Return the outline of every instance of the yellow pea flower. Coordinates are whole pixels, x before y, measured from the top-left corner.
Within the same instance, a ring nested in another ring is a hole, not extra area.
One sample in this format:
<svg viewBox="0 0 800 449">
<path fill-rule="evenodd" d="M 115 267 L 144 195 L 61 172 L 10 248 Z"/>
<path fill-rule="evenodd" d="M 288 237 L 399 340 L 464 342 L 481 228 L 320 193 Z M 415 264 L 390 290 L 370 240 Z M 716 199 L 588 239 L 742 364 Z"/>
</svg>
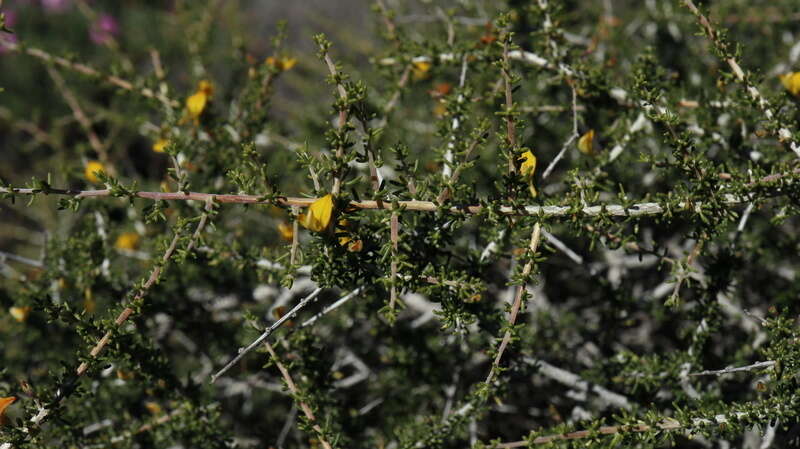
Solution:
<svg viewBox="0 0 800 449">
<path fill-rule="evenodd" d="M 152 401 L 147 401 L 149 402 L 145 402 L 144 406 L 150 413 L 154 415 L 158 415 L 162 414 L 162 410 L 161 406 L 157 403 Z"/>
<path fill-rule="evenodd" d="M 278 58 L 270 56 L 266 58 L 265 63 L 270 66 L 275 68 L 281 71 L 287 71 L 294 67 L 297 62 L 297 58 L 286 57 Z"/>
<path fill-rule="evenodd" d="M 140 237 L 138 233 L 134 232 L 124 232 L 118 236 L 115 242 L 115 246 L 117 249 L 128 250 L 133 250 L 137 249 L 139 245 Z"/>
<path fill-rule="evenodd" d="M 359 239 L 359 240 L 352 241 L 348 243 L 347 250 L 350 252 L 358 252 L 362 251 L 363 247 L 363 241 Z"/>
<path fill-rule="evenodd" d="M 285 72 L 289 70 L 295 66 L 297 62 L 297 58 L 284 57 L 286 58 L 282 58 L 281 62 L 282 64 L 282 68 Z"/>
<path fill-rule="evenodd" d="M 785 88 L 793 95 L 797 96 L 800 95 L 800 72 L 792 72 L 780 75 L 779 76 L 780 80 Z"/>
<path fill-rule="evenodd" d="M 104 172 L 105 169 L 102 163 L 98 161 L 93 160 L 86 163 L 84 174 L 86 180 L 92 183 L 99 183 L 101 182 L 99 178 L 95 173 L 98 172 Z"/>
<path fill-rule="evenodd" d="M 154 152 L 163 153 L 170 142 L 166 139 L 160 138 L 162 139 L 158 139 L 152 146 L 152 149 Z"/>
<path fill-rule="evenodd" d="M 288 223 L 278 223 L 278 231 L 281 237 L 285 240 L 290 242 L 293 241 L 294 234 L 292 225 Z"/>
<path fill-rule="evenodd" d="M 518 160 L 522 162 L 520 169 L 520 174 L 523 176 L 528 178 L 529 184 L 529 188 L 532 196 L 536 197 L 538 193 L 534 185 L 534 177 L 537 161 L 535 155 L 529 150 L 524 152 Z"/>
<path fill-rule="evenodd" d="M 198 90 L 186 100 L 186 107 L 190 117 L 196 122 L 204 110 L 208 101 L 213 94 L 214 90 L 213 86 L 209 81 L 203 80 L 198 83 Z"/>
<path fill-rule="evenodd" d="M 199 91 L 187 98 L 186 103 L 186 107 L 190 117 L 195 120 L 199 118 L 205 108 L 206 104 L 208 100 L 208 96 L 203 92 Z"/>
<path fill-rule="evenodd" d="M 0 425 L 6 424 L 6 419 L 5 414 L 6 410 L 16 399 L 16 397 L 13 396 L 9 397 L 0 397 Z"/>
<path fill-rule="evenodd" d="M 426 78 L 430 75 L 428 73 L 433 64 L 427 61 L 419 61 L 412 64 L 412 72 L 414 80 L 421 80 Z"/>
<path fill-rule="evenodd" d="M 355 240 L 350 236 L 348 235 L 340 235 L 338 239 L 340 246 L 346 246 L 348 251 L 353 252 L 360 252 L 363 248 L 363 243 L 361 239 Z M 338 221 L 338 230 L 347 231 L 349 227 L 349 222 L 346 218 Z"/>
<path fill-rule="evenodd" d="M 307 213 L 299 215 L 300 224 L 311 231 L 318 232 L 324 231 L 329 227 L 333 214 L 333 209 L 334 203 L 332 194 L 328 194 L 315 201 L 310 205 Z"/>
<path fill-rule="evenodd" d="M 212 96 L 214 92 L 214 88 L 212 83 L 206 80 L 201 80 L 198 84 L 198 92 L 202 92 L 206 94 L 208 97 Z"/>
<path fill-rule="evenodd" d="M 594 155 L 594 144 L 595 130 L 591 129 L 581 136 L 578 141 L 577 146 L 579 150 L 583 153 L 587 155 Z"/>
<path fill-rule="evenodd" d="M 522 162 L 520 169 L 521 175 L 528 177 L 533 177 L 536 168 L 537 160 L 533 152 L 529 150 L 524 152 L 518 160 Z"/>
<path fill-rule="evenodd" d="M 31 310 L 31 306 L 18 307 L 17 306 L 9 308 L 9 313 L 17 322 L 24 323 L 27 319 L 29 315 Z"/>
</svg>

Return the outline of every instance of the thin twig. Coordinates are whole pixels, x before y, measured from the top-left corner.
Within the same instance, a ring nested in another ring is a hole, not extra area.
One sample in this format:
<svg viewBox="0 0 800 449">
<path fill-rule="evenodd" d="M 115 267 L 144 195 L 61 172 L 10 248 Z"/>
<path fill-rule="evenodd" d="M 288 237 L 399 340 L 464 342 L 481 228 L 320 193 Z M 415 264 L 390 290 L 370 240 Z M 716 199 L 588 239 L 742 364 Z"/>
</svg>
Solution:
<svg viewBox="0 0 800 449">
<path fill-rule="evenodd" d="M 298 410 L 294 404 L 287 416 L 283 427 L 276 442 L 275 447 L 282 449 L 287 437 L 293 426 L 296 419 L 297 412 Z"/>
<path fill-rule="evenodd" d="M 308 326 L 312 324 L 325 315 L 336 309 L 355 297 L 363 291 L 365 287 L 359 287 L 349 293 L 333 303 L 327 306 L 321 311 L 312 317 L 303 322 L 299 327 L 304 327 Z"/>
<path fill-rule="evenodd" d="M 180 103 L 152 90 L 148 88 L 139 88 L 129 81 L 123 79 L 113 75 L 106 75 L 84 64 L 74 62 L 62 57 L 55 56 L 41 49 L 30 47 L 25 47 L 18 44 L 5 41 L 0 41 L 0 46 L 4 46 L 8 50 L 20 52 L 24 53 L 47 62 L 51 62 L 88 76 L 98 78 L 124 90 L 138 93 L 144 97 L 156 99 L 160 101 L 165 105 L 172 108 L 178 108 Z"/>
<path fill-rule="evenodd" d="M 27 265 L 37 268 L 43 268 L 43 262 L 39 261 L 25 257 L 2 251 L 0 251 L 0 262 L 4 262 L 6 259 Z"/>
<path fill-rule="evenodd" d="M 652 202 L 635 203 L 626 207 L 618 204 L 608 204 L 588 205 L 576 211 L 572 206 L 563 205 L 544 206 L 532 205 L 515 207 L 502 205 L 496 208 L 496 212 L 503 215 L 516 216 L 534 215 L 542 218 L 571 216 L 572 215 L 595 216 L 603 214 L 619 217 L 633 217 L 659 215 L 669 212 L 690 211 L 700 211 L 704 203 L 700 202 L 681 201 L 674 205 L 669 205 Z M 266 200 L 260 195 L 219 194 L 196 192 L 167 192 L 137 191 L 130 194 L 134 197 L 165 201 L 206 201 L 212 198 L 215 203 L 253 204 L 269 204 L 288 207 L 292 206 L 307 207 L 319 198 L 281 197 L 271 200 Z M 0 194 L 34 195 L 39 194 L 50 194 L 71 196 L 77 198 L 88 198 L 111 197 L 111 191 L 107 189 L 93 190 L 49 189 L 45 192 L 40 189 L 26 188 L 0 188 Z M 398 208 L 411 211 L 432 212 L 438 211 L 441 207 L 436 201 L 397 201 Z M 395 210 L 391 202 L 364 200 L 350 202 L 346 207 L 361 209 Z M 479 214 L 485 209 L 479 205 L 451 206 L 445 210 L 455 214 Z M 735 205 L 750 202 L 751 199 L 729 194 L 725 194 L 722 202 L 727 205 Z"/>
<path fill-rule="evenodd" d="M 397 261 L 398 255 L 399 227 L 399 219 L 397 211 L 391 214 L 390 225 L 390 237 L 392 245 L 391 275 L 390 300 L 389 307 L 393 312 L 397 299 L 397 292 L 396 283 L 398 271 Z"/>
<path fill-rule="evenodd" d="M 293 308 L 289 312 L 285 314 L 269 327 L 255 340 L 246 347 L 239 350 L 238 354 L 216 373 L 211 376 L 210 383 L 213 383 L 221 376 L 240 361 L 245 355 L 254 349 L 263 342 L 277 329 L 285 322 L 295 317 L 297 313 L 310 303 L 314 301 L 321 292 L 323 288 L 317 288 L 310 294 L 304 298 Z"/>
<path fill-rule="evenodd" d="M 691 373 L 688 375 L 693 376 L 702 376 L 713 375 L 718 376 L 724 374 L 739 372 L 745 372 L 752 371 L 757 369 L 771 367 L 777 363 L 774 361 L 762 361 L 750 365 L 738 367 L 730 367 L 719 370 L 706 370 L 701 372 Z"/>
<path fill-rule="evenodd" d="M 71 110 L 75 118 L 86 134 L 92 149 L 96 152 L 106 171 L 112 176 L 116 176 L 116 171 L 111 163 L 108 152 L 93 128 L 92 122 L 84 112 L 78 100 L 73 93 L 67 86 L 65 81 L 61 75 L 51 66 L 46 66 L 48 73 L 55 83 L 57 88 L 61 93 L 64 99 Z"/>
<path fill-rule="evenodd" d="M 136 303 L 142 300 L 147 292 L 156 282 L 167 263 L 171 258 L 181 237 L 180 233 L 176 232 L 171 243 L 163 256 L 160 264 L 155 265 L 148 279 L 139 290 L 131 302 Z M 213 205 L 213 201 L 208 201 L 206 210 L 203 214 L 187 247 L 187 251 L 191 251 L 191 247 L 206 225 L 208 216 Z M 90 352 L 90 358 L 95 359 L 111 339 L 113 333 L 110 329 L 96 344 Z M 115 320 L 115 327 L 119 328 L 135 311 L 132 307 L 128 306 L 119 314 Z M 78 377 L 82 376 L 89 368 L 89 363 L 85 361 L 80 365 L 76 371 Z"/>
<path fill-rule="evenodd" d="M 737 79 L 745 88 L 752 99 L 758 106 L 768 120 L 773 120 L 775 116 L 771 102 L 763 96 L 755 85 L 749 79 L 734 56 L 727 56 L 725 61 L 731 69 Z M 728 54 L 728 45 L 721 39 L 719 34 L 705 15 L 697 8 L 692 0 L 681 0 L 685 5 L 697 18 L 700 24 L 715 47 L 719 50 L 721 54 Z M 800 156 L 800 146 L 794 140 L 790 131 L 785 128 L 773 130 L 774 134 L 782 141 L 788 141 L 790 147 L 799 158 Z"/>
<path fill-rule="evenodd" d="M 578 131 L 577 108 L 577 94 L 575 88 L 572 88 L 572 105 L 573 127 L 572 132 L 560 151 L 547 167 L 542 176 L 543 180 L 547 178 L 553 170 L 558 162 L 561 160 L 566 152 L 571 146 L 574 141 L 580 137 Z"/>
<path fill-rule="evenodd" d="M 515 118 L 513 114 L 513 110 L 512 81 L 510 73 L 508 39 L 506 39 L 503 45 L 503 65 L 501 70 L 505 92 L 505 115 L 508 149 L 509 154 L 508 165 L 508 174 L 511 175 L 516 172 L 516 167 L 515 163 L 518 146 L 516 134 L 516 129 Z"/>
<path fill-rule="evenodd" d="M 497 353 L 485 381 L 487 385 L 492 383 L 499 367 L 503 355 L 512 337 L 512 327 L 515 325 L 518 314 L 521 308 L 525 291 L 528 283 L 524 282 L 517 287 L 514 301 L 508 319 L 508 323 L 509 329 L 507 329 L 497 350 Z M 541 226 L 538 222 L 534 225 L 531 237 L 529 247 L 531 259 L 525 265 L 521 274 L 523 278 L 528 276 L 533 268 L 534 261 L 534 257 L 541 239 Z"/>
<path fill-rule="evenodd" d="M 341 83 L 337 83 L 337 88 L 342 105 L 339 110 L 337 127 L 340 132 L 344 131 L 348 118 L 348 108 L 346 105 L 348 97 L 346 88 Z M 338 77 L 338 71 L 329 54 L 325 52 L 324 59 L 326 64 L 333 80 Z M 342 173 L 337 169 L 335 173 L 334 182 L 331 193 L 335 196 L 339 194 L 341 187 L 342 177 Z M 345 149 L 343 144 L 340 144 L 336 151 L 336 159 L 341 162 L 342 158 L 344 158 L 344 153 Z"/>
<path fill-rule="evenodd" d="M 539 373 L 556 381 L 576 390 L 589 393 L 593 393 L 608 404 L 621 408 L 630 409 L 631 405 L 627 397 L 609 390 L 599 385 L 594 384 L 587 381 L 575 374 L 552 365 L 542 360 L 525 357 L 524 361 L 539 368 Z"/>
<path fill-rule="evenodd" d="M 288 370 L 281 362 L 271 345 L 265 341 L 264 344 L 272 359 L 281 373 L 291 393 L 296 397 L 298 397 L 300 392 L 293 380 Z M 299 406 L 310 423 L 313 423 L 312 428 L 317 434 L 320 442 L 325 449 L 332 449 L 332 447 L 328 441 L 324 437 L 322 428 L 316 423 L 316 417 L 308 404 L 303 401 L 297 400 Z"/>
</svg>

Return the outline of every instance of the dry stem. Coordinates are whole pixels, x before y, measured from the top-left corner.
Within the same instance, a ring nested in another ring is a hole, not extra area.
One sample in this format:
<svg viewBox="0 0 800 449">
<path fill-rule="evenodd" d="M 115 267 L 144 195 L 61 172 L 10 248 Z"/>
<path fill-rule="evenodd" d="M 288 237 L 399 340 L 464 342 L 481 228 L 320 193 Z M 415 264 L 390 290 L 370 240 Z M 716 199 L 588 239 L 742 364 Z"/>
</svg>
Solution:
<svg viewBox="0 0 800 449">
<path fill-rule="evenodd" d="M 512 329 L 507 329 L 498 348 L 497 353 L 485 382 L 488 385 L 493 381 L 500 364 L 503 355 L 512 337 Z M 533 258 L 537 250 L 541 237 L 541 225 L 537 222 L 533 228 L 529 247 L 531 259 L 523 266 L 522 276 L 527 277 L 531 272 L 534 262 Z M 527 284 L 523 283 L 517 287 L 513 305 L 509 315 L 508 322 L 509 328 L 514 326 L 519 312 L 522 306 L 522 301 Z"/>
<path fill-rule="evenodd" d="M 85 75 L 98 78 L 102 80 L 125 90 L 136 92 L 145 97 L 159 100 L 165 105 L 172 108 L 178 108 L 180 103 L 152 90 L 148 88 L 138 88 L 131 82 L 113 75 L 106 75 L 84 64 L 74 62 L 62 57 L 55 56 L 43 50 L 32 47 L 26 47 L 6 41 L 0 44 L 10 50 L 24 53 L 47 62 L 51 62 Z"/>
<path fill-rule="evenodd" d="M 287 368 L 283 365 L 272 347 L 268 342 L 264 342 L 264 346 L 270 354 L 274 362 L 281 373 L 291 393 L 295 396 L 299 396 L 299 390 L 295 384 Z M 326 449 L 332 449 L 332 447 L 328 441 L 324 437 L 322 429 L 316 422 L 316 417 L 308 404 L 302 401 L 298 401 L 299 405 L 309 422 L 313 423 L 312 427 L 317 434 L 321 444 Z"/>
</svg>

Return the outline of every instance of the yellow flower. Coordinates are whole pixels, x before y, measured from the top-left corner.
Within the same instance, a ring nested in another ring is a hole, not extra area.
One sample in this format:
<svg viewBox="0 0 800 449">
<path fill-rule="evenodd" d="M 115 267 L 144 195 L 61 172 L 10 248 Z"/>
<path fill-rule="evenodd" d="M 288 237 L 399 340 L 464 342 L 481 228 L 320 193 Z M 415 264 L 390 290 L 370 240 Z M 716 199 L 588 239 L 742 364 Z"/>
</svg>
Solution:
<svg viewBox="0 0 800 449">
<path fill-rule="evenodd" d="M 433 113 L 437 118 L 441 118 L 444 117 L 447 112 L 447 108 L 445 103 L 441 101 L 438 101 L 434 107 L 433 109 Z"/>
<path fill-rule="evenodd" d="M 190 117 L 195 120 L 199 118 L 205 108 L 208 98 L 207 94 L 203 92 L 199 91 L 187 98 L 186 103 L 186 107 Z"/>
<path fill-rule="evenodd" d="M 206 94 L 206 95 L 210 97 L 212 96 L 214 92 L 214 88 L 212 83 L 206 80 L 201 80 L 198 84 L 198 92 L 202 92 Z"/>
<path fill-rule="evenodd" d="M 169 143 L 170 142 L 166 139 L 161 138 L 156 141 L 152 146 L 152 150 L 155 152 L 163 153 L 165 149 Z"/>
<path fill-rule="evenodd" d="M 115 246 L 117 249 L 128 250 L 134 250 L 138 248 L 139 244 L 140 237 L 138 233 L 134 232 L 124 232 L 118 236 L 115 242 Z"/>
<path fill-rule="evenodd" d="M 796 96 L 800 94 L 800 72 L 792 72 L 780 75 L 778 75 L 783 85 L 791 94 Z"/>
<path fill-rule="evenodd" d="M 421 80 L 426 78 L 430 75 L 428 73 L 432 65 L 430 62 L 424 61 L 419 61 L 412 64 L 412 68 L 413 78 L 416 80 Z"/>
<path fill-rule="evenodd" d="M 151 414 L 155 415 L 159 415 L 162 413 L 162 409 L 160 405 L 158 403 L 151 401 L 145 402 L 145 407 Z"/>
<path fill-rule="evenodd" d="M 299 216 L 300 224 L 311 231 L 320 232 L 328 228 L 332 220 L 334 203 L 332 194 L 328 194 L 313 202 L 309 207 L 307 214 L 302 214 Z"/>
<path fill-rule="evenodd" d="M 363 248 L 363 241 L 359 239 L 359 240 L 352 241 L 348 244 L 347 248 L 349 252 L 360 252 Z"/>
<path fill-rule="evenodd" d="M 214 90 L 213 85 L 208 81 L 204 80 L 199 82 L 197 91 L 186 100 L 186 107 L 190 117 L 196 121 L 200 117 L 206 106 L 208 101 L 213 94 Z"/>
<path fill-rule="evenodd" d="M 350 224 L 347 219 L 343 219 L 338 221 L 337 225 L 337 235 L 339 235 L 338 239 L 340 246 L 347 246 L 347 250 L 351 252 L 360 252 L 363 248 L 363 244 L 362 240 L 354 240 L 351 236 L 347 235 Z"/>
<path fill-rule="evenodd" d="M 133 379 L 135 375 L 133 372 L 120 369 L 116 370 L 116 375 L 118 379 L 125 381 Z"/>
<path fill-rule="evenodd" d="M 295 66 L 297 62 L 297 58 L 284 57 L 281 61 L 283 68 L 284 72 L 289 70 Z"/>
<path fill-rule="evenodd" d="M 297 62 L 296 58 L 287 57 L 277 58 L 271 56 L 266 58 L 265 63 L 270 66 L 275 68 L 281 71 L 287 71 L 294 67 Z"/>
<path fill-rule="evenodd" d="M 12 396 L 10 397 L 0 397 L 0 425 L 5 424 L 6 420 L 5 414 L 6 410 L 16 399 L 16 397 Z"/>
<path fill-rule="evenodd" d="M 578 150 L 587 155 L 594 155 L 594 144 L 595 130 L 591 129 L 580 137 L 577 144 Z"/>
<path fill-rule="evenodd" d="M 522 154 L 518 161 L 522 161 L 520 171 L 523 176 L 529 177 L 533 176 L 536 168 L 537 160 L 534 154 L 529 150 Z"/>
<path fill-rule="evenodd" d="M 292 225 L 288 223 L 278 223 L 278 230 L 281 237 L 285 240 L 290 242 L 293 241 L 294 234 Z"/>
<path fill-rule="evenodd" d="M 534 185 L 534 177 L 536 166 L 537 160 L 535 156 L 529 149 L 528 151 L 524 152 L 518 160 L 522 162 L 520 167 L 520 171 L 521 175 L 528 178 L 529 185 L 529 189 L 532 197 L 536 197 L 538 193 Z"/>
<path fill-rule="evenodd" d="M 84 171 L 84 175 L 87 180 L 92 183 L 100 183 L 100 178 L 94 173 L 106 171 L 102 163 L 98 161 L 92 160 L 87 163 Z"/>
<path fill-rule="evenodd" d="M 23 324 L 27 319 L 29 315 L 31 310 L 31 306 L 17 307 L 10 307 L 9 311 L 10 315 L 17 321 Z"/>
</svg>

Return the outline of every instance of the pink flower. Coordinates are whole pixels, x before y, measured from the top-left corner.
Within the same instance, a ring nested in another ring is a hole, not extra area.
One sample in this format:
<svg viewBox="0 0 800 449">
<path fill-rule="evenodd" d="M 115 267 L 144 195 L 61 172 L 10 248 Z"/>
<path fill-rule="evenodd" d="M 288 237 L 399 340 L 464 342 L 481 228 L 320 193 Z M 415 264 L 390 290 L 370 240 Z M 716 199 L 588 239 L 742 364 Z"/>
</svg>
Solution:
<svg viewBox="0 0 800 449">
<path fill-rule="evenodd" d="M 69 8 L 71 5 L 71 0 L 41 0 L 42 5 L 46 12 L 51 12 L 55 13 L 62 12 Z"/>
<path fill-rule="evenodd" d="M 17 14 L 15 11 L 11 10 L 6 10 L 8 11 L 3 11 L 3 12 L 5 16 L 5 25 L 9 28 L 13 29 L 14 25 L 16 24 L 17 18 Z"/>
<path fill-rule="evenodd" d="M 119 32 L 119 26 L 115 18 L 108 14 L 102 14 L 92 25 L 89 32 L 90 38 L 95 44 L 102 45 L 108 44 Z"/>
</svg>

